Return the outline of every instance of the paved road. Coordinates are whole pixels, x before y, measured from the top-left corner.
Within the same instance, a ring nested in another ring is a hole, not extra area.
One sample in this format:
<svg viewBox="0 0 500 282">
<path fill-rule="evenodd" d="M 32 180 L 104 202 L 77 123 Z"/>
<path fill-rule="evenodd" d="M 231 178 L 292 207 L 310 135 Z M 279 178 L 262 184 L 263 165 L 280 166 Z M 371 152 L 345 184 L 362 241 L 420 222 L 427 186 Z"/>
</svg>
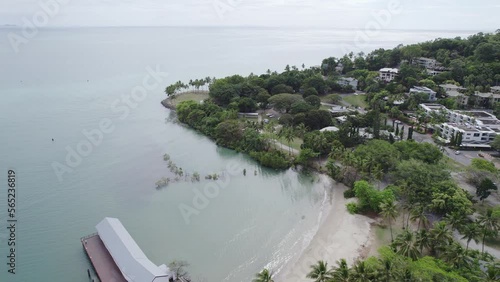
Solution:
<svg viewBox="0 0 500 282">
<path fill-rule="evenodd" d="M 484 247 L 484 251 L 487 252 L 497 258 L 500 258 L 500 251 L 494 248 L 493 248 L 486 245 Z M 457 231 L 453 231 L 453 236 L 457 242 L 458 241 L 463 247 L 466 247 L 467 243 L 466 239 L 461 239 L 462 235 L 460 235 Z M 471 249 L 481 251 L 482 249 L 482 243 L 477 244 L 472 240 L 469 244 L 469 249 Z"/>
</svg>

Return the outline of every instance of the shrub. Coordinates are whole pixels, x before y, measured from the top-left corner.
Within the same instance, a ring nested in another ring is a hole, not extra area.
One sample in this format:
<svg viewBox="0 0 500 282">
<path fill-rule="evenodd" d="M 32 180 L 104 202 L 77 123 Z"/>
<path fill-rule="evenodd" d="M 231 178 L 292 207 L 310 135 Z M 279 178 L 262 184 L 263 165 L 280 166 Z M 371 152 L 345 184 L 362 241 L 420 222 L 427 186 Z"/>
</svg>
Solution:
<svg viewBox="0 0 500 282">
<path fill-rule="evenodd" d="M 343 194 L 345 199 L 353 198 L 355 197 L 355 193 L 353 189 L 349 189 L 345 191 L 344 192 Z"/>
<path fill-rule="evenodd" d="M 250 152 L 250 156 L 254 159 L 258 161 L 261 165 L 271 168 L 276 169 L 286 169 L 290 167 L 290 163 L 284 154 L 280 152 L 276 151 L 271 151 L 267 152 L 267 151 L 260 152 L 252 151 L 254 152 Z"/>
<path fill-rule="evenodd" d="M 359 212 L 359 208 L 357 204 L 353 202 L 349 202 L 351 203 L 346 204 L 347 209 L 350 214 L 357 214 Z"/>
</svg>

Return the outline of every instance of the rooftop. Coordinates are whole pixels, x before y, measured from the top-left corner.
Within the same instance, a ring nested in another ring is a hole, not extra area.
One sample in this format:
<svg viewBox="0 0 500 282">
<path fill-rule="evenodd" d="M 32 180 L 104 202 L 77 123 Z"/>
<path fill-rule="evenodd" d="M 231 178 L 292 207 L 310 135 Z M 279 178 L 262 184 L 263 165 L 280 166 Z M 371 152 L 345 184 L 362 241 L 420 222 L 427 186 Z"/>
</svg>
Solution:
<svg viewBox="0 0 500 282">
<path fill-rule="evenodd" d="M 165 266 L 158 267 L 149 260 L 118 219 L 114 218 L 105 218 L 96 226 L 99 236 L 125 278 L 129 281 L 153 282 L 168 282 L 170 277 L 169 273 Z"/>
<path fill-rule="evenodd" d="M 461 114 L 477 118 L 481 118 L 482 119 L 484 118 L 496 120 L 496 117 L 493 115 L 487 112 L 483 111 L 454 111 L 456 112 L 460 114 Z"/>
<path fill-rule="evenodd" d="M 465 95 L 455 90 L 450 90 L 446 92 L 446 95 L 450 97 L 456 97 L 463 96 Z"/>
<path fill-rule="evenodd" d="M 431 89 L 427 87 L 417 86 L 415 86 L 410 89 L 410 92 L 436 92 Z"/>
<path fill-rule="evenodd" d="M 452 84 L 442 84 L 440 85 L 439 86 L 446 89 L 463 90 L 466 90 L 466 88 Z"/>
<path fill-rule="evenodd" d="M 492 132 L 493 130 L 487 127 L 475 126 L 468 124 L 450 123 L 443 123 L 444 126 L 454 127 L 464 131 L 465 132 L 476 132 L 474 133 L 481 132 Z"/>
<path fill-rule="evenodd" d="M 399 73 L 399 69 L 393 68 L 383 68 L 379 70 L 381 71 L 379 72 L 386 72 Z"/>
<path fill-rule="evenodd" d="M 339 80 L 343 80 L 351 82 L 357 79 L 350 77 L 340 77 Z"/>
<path fill-rule="evenodd" d="M 481 93 L 477 92 L 479 93 L 475 93 L 475 95 L 483 98 L 500 98 L 500 94 L 488 93 Z"/>
<path fill-rule="evenodd" d="M 422 103 L 424 104 L 420 104 L 420 106 L 426 109 L 433 110 L 438 110 L 442 109 L 446 110 L 446 107 L 440 104 L 426 103 Z"/>
<path fill-rule="evenodd" d="M 320 132 L 331 131 L 331 132 L 335 132 L 339 131 L 339 128 L 338 128 L 334 126 L 328 126 L 330 127 L 326 127 L 320 130 Z"/>
</svg>

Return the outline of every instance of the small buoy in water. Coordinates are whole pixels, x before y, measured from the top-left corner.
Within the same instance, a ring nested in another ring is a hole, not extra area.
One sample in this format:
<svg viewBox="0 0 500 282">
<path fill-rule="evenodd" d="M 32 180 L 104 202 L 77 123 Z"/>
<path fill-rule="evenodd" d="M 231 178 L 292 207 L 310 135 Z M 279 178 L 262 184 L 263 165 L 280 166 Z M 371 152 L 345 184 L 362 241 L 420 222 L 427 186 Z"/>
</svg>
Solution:
<svg viewBox="0 0 500 282">
<path fill-rule="evenodd" d="M 53 137 L 52 140 L 53 141 L 54 141 Z"/>
</svg>

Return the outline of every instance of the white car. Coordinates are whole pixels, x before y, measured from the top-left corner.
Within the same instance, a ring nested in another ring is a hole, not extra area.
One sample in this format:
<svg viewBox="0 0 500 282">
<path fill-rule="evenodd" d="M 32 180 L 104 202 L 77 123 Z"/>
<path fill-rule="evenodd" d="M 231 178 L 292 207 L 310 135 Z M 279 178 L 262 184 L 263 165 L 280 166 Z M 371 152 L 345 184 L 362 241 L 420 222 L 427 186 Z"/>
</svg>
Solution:
<svg viewBox="0 0 500 282">
<path fill-rule="evenodd" d="M 460 153 L 460 151 L 455 151 L 455 155 L 459 155 Z"/>
</svg>

